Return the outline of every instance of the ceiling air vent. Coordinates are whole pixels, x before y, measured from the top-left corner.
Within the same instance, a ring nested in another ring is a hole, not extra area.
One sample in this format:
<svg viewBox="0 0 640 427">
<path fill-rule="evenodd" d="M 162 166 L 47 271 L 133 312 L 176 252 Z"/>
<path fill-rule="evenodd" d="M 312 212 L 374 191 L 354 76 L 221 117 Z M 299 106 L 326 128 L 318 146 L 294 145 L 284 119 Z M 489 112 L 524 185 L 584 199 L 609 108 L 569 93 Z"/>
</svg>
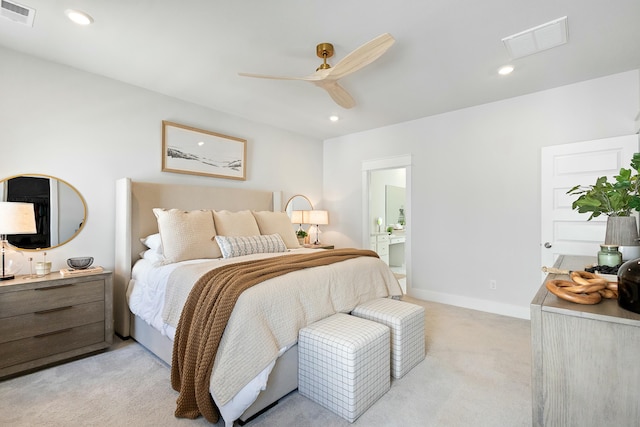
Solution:
<svg viewBox="0 0 640 427">
<path fill-rule="evenodd" d="M 560 18 L 502 39 L 508 52 L 512 59 L 515 59 L 526 56 L 567 43 L 568 37 L 567 16 Z"/>
<path fill-rule="evenodd" d="M 11 20 L 28 26 L 33 27 L 33 23 L 36 11 L 35 9 L 24 6 L 17 3 L 4 0 L 0 0 L 0 16 L 4 17 Z"/>
</svg>

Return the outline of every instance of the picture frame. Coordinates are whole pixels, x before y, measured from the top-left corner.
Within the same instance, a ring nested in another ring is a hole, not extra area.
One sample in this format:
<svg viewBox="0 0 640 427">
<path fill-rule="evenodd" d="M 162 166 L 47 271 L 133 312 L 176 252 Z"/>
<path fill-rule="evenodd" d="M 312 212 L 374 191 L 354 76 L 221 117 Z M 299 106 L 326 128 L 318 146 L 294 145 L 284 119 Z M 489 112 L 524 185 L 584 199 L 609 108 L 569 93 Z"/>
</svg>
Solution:
<svg viewBox="0 0 640 427">
<path fill-rule="evenodd" d="M 246 180 L 246 139 L 235 137 L 163 120 L 162 125 L 162 171 L 238 180 Z"/>
</svg>

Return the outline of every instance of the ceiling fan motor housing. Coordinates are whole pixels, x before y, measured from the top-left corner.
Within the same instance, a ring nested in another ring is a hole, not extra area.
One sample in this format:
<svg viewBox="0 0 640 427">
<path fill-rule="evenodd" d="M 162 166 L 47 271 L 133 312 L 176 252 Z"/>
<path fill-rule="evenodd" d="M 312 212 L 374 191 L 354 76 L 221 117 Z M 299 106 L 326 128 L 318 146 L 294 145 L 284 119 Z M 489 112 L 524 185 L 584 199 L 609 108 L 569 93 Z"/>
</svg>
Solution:
<svg viewBox="0 0 640 427">
<path fill-rule="evenodd" d="M 316 50 L 317 56 L 323 59 L 323 63 L 315 70 L 317 71 L 323 69 L 328 69 L 332 67 L 328 64 L 327 65 L 326 59 L 332 57 L 334 54 L 334 46 L 330 43 L 322 43 L 317 45 Z"/>
<path fill-rule="evenodd" d="M 329 58 L 333 56 L 334 54 L 334 48 L 332 44 L 330 43 L 322 43 L 317 45 L 317 56 L 321 58 Z"/>
</svg>

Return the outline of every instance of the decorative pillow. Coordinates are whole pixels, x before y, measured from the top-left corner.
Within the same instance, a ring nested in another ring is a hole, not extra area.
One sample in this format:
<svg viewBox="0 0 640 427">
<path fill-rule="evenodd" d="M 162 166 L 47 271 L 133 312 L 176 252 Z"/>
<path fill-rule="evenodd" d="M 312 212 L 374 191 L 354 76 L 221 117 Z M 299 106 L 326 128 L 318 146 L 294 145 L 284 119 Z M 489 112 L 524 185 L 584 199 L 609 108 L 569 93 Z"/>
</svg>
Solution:
<svg viewBox="0 0 640 427">
<path fill-rule="evenodd" d="M 159 254 L 163 254 L 162 242 L 161 237 L 159 233 L 156 233 L 140 239 L 141 243 L 142 243 L 147 247 L 155 252 Z"/>
<path fill-rule="evenodd" d="M 213 214 L 217 234 L 223 236 L 253 236 L 261 234 L 255 219 L 249 210 L 234 212 L 224 210 L 220 211 L 214 211 Z"/>
<path fill-rule="evenodd" d="M 288 249 L 292 249 L 299 248 L 298 240 L 289 216 L 284 212 L 260 211 L 252 211 L 260 231 L 261 235 L 279 234 Z"/>
<path fill-rule="evenodd" d="M 153 212 L 157 218 L 159 230 L 162 242 L 163 254 L 167 262 L 172 263 L 191 259 L 214 258 L 220 258 L 221 254 L 218 246 L 214 240 L 216 230 L 213 222 L 212 211 L 206 210 L 183 211 L 178 209 L 171 209 L 167 210 L 154 207 Z"/>
<path fill-rule="evenodd" d="M 273 234 L 271 235 L 237 236 L 223 236 L 217 235 L 215 239 L 219 246 L 224 258 L 229 258 L 258 253 L 271 253 L 286 252 L 287 249 L 279 234 Z"/>
</svg>

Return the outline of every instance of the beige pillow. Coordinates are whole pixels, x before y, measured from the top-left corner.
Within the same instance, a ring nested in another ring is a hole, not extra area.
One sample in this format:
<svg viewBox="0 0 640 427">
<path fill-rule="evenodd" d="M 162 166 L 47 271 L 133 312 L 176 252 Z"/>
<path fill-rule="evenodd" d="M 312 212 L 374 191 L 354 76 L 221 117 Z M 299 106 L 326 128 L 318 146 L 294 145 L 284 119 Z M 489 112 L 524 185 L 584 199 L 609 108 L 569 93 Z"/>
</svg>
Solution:
<svg viewBox="0 0 640 427">
<path fill-rule="evenodd" d="M 288 249 L 300 248 L 298 240 L 289 216 L 284 212 L 260 211 L 252 211 L 260 230 L 260 234 L 263 235 L 279 234 Z"/>
<path fill-rule="evenodd" d="M 219 211 L 213 211 L 213 214 L 217 235 L 226 236 L 251 236 L 260 235 L 260 231 L 254 217 L 249 210 L 234 212 L 223 210 Z"/>
<path fill-rule="evenodd" d="M 176 262 L 193 259 L 218 258 L 222 256 L 220 249 L 215 240 L 216 231 L 211 210 L 204 210 L 184 211 L 177 209 L 168 209 L 154 208 L 153 212 L 157 219 L 159 232 L 161 236 L 164 256 L 168 262 Z"/>
</svg>

